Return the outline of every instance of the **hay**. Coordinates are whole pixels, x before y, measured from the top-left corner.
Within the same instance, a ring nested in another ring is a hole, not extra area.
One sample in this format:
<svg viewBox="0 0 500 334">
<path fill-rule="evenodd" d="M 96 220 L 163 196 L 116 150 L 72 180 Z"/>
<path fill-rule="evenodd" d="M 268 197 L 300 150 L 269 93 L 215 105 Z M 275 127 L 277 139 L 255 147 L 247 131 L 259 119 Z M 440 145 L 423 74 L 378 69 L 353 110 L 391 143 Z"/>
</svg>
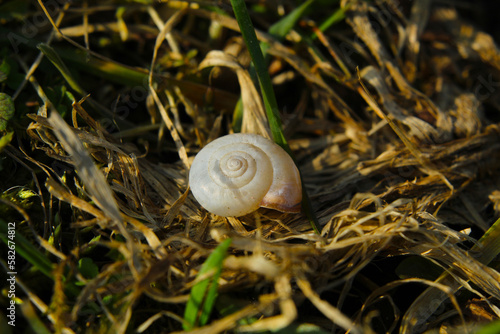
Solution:
<svg viewBox="0 0 500 334">
<path fill-rule="evenodd" d="M 347 21 L 330 32 L 321 33 L 314 43 L 293 30 L 283 42 L 259 30 L 257 36 L 267 43 L 278 101 L 283 107 L 283 123 L 322 231 L 314 235 L 304 214 L 285 214 L 266 209 L 238 218 L 224 218 L 207 213 L 190 194 L 187 182 L 188 168 L 195 153 L 209 141 L 230 131 L 230 109 L 208 109 L 207 100 L 224 107 L 223 96 L 236 97 L 232 85 L 239 84 L 245 111 L 242 131 L 269 134 L 261 101 L 248 72 L 248 59 L 234 19 L 199 7 L 196 3 L 174 2 L 136 9 L 159 20 L 160 30 L 132 21 L 127 24 L 128 38 L 148 38 L 156 41 L 144 103 L 150 115 L 142 118 L 157 126 L 142 129 L 150 136 L 138 141 L 132 129 L 114 133 L 104 128 L 93 111 L 99 92 L 72 104 L 72 125 L 66 124 L 49 103 L 37 113 L 28 115 L 32 121 L 27 130 L 33 148 L 46 154 L 45 162 L 34 163 L 29 150 L 10 146 L 6 152 L 43 172 L 39 191 L 53 197 L 52 207 L 61 207 L 63 233 L 73 235 L 77 243 L 60 245 L 39 242 L 41 248 L 59 257 L 53 296 L 42 303 L 27 283 L 22 289 L 58 332 L 72 332 L 133 329 L 142 332 L 180 332 L 183 309 L 200 266 L 218 243 L 230 236 L 233 240 L 219 283 L 219 304 L 211 322 L 192 333 L 215 333 L 232 330 L 247 331 L 278 330 L 294 324 L 313 323 L 330 332 L 366 333 L 388 331 L 414 332 L 454 325 L 468 330 L 481 321 L 500 317 L 500 273 L 481 258 L 477 239 L 494 223 L 499 211 L 500 128 L 498 122 L 500 53 L 491 36 L 470 24 L 453 7 L 429 1 L 413 1 L 411 8 L 396 1 L 341 1 Z M 425 259 L 450 276 L 437 280 L 423 272 L 420 277 L 398 277 L 376 267 L 404 257 Z M 75 267 L 95 236 L 92 246 L 110 252 L 99 261 L 98 254 L 88 253 L 100 270 L 91 280 L 79 274 Z M 124 31 L 114 23 L 60 27 L 66 38 L 88 37 L 99 31 Z M 225 30 L 218 41 L 204 42 L 194 28 L 201 21 Z M 65 267 L 83 287 L 76 297 L 64 292 Z M 464 300 L 469 302 L 479 296 L 484 318 L 474 318 L 465 312 Z M 209 81 L 201 94 L 189 90 L 200 88 L 198 81 L 191 84 L 193 73 L 209 72 Z M 433 300 L 409 294 L 415 285 L 434 287 Z M 312 29 L 317 23 L 304 19 L 301 29 Z M 159 162 L 156 152 L 169 153 L 168 162 Z M 431 301 L 439 312 L 422 313 Z M 186 53 L 195 46 L 198 56 L 190 59 Z M 174 79 L 161 72 L 179 70 Z M 235 306 L 233 312 L 224 312 L 223 305 Z M 64 174 L 53 168 L 64 165 Z M 210 51 L 213 45 L 221 45 L 220 50 Z M 410 296 L 401 301 L 400 293 Z M 218 66 L 229 67 L 235 74 Z M 152 149 L 146 140 L 156 144 Z"/>
</svg>

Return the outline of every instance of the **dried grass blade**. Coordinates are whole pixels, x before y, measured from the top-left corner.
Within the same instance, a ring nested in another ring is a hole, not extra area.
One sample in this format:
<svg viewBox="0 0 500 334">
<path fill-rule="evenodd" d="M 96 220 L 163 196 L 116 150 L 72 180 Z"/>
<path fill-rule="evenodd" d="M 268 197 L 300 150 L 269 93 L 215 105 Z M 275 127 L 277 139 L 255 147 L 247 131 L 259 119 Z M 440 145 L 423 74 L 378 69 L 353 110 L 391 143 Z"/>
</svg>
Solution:
<svg viewBox="0 0 500 334">
<path fill-rule="evenodd" d="M 278 276 L 275 280 L 275 286 L 277 301 L 279 302 L 280 314 L 270 317 L 263 318 L 251 324 L 239 327 L 242 332 L 260 332 L 265 330 L 273 332 L 283 330 L 286 332 L 287 327 L 297 318 L 298 312 L 292 297 L 292 289 L 290 281 L 290 276 L 287 274 Z"/>
<path fill-rule="evenodd" d="M 415 1 L 411 9 L 411 14 L 408 26 L 407 27 L 406 41 L 405 41 L 408 52 L 408 59 L 405 64 L 407 71 L 407 76 L 410 82 L 414 82 L 418 69 L 418 57 L 421 45 L 419 39 L 429 19 L 431 11 L 431 1 L 429 0 Z"/>
<path fill-rule="evenodd" d="M 238 321 L 242 319 L 250 317 L 258 313 L 260 309 L 264 309 L 273 303 L 275 299 L 271 299 L 264 302 L 260 302 L 256 305 L 252 303 L 242 309 L 222 318 L 222 319 L 214 321 L 209 325 L 189 331 L 190 334 L 200 334 L 221 333 L 229 330 L 235 327 Z M 184 331 L 182 332 L 173 332 L 172 334 L 182 334 L 187 333 Z"/>
<path fill-rule="evenodd" d="M 153 230 L 149 228 L 139 221 L 131 217 L 125 216 L 127 215 L 122 215 L 124 221 L 132 225 L 136 230 L 141 232 L 151 247 L 157 258 L 161 259 L 167 256 L 167 251 L 163 248 L 159 239 L 157 235 L 153 231 Z"/>
<path fill-rule="evenodd" d="M 136 332 L 138 333 L 142 333 L 146 331 L 155 321 L 160 319 L 164 316 L 169 317 L 179 322 L 182 322 L 182 318 L 180 317 L 176 314 L 170 311 L 160 311 L 147 319 L 136 328 Z"/>
<path fill-rule="evenodd" d="M 72 206 L 80 209 L 91 214 L 96 217 L 99 222 L 106 222 L 107 218 L 105 216 L 102 211 L 96 208 L 89 203 L 84 200 L 77 197 L 70 193 L 56 181 L 53 178 L 49 177 L 46 182 L 45 185 L 47 189 L 53 196 L 62 201 L 68 203 Z"/>
<path fill-rule="evenodd" d="M 149 78 L 148 80 L 150 92 L 159 110 L 163 120 L 165 123 L 177 147 L 179 156 L 186 168 L 186 170 L 189 170 L 190 166 L 186 150 L 183 144 L 179 134 L 161 101 L 153 85 L 153 71 L 155 64 L 158 51 L 166 36 L 178 22 L 186 12 L 186 8 L 182 10 L 178 11 L 167 21 L 158 35 L 156 41 L 150 68 Z"/>
<path fill-rule="evenodd" d="M 158 95 L 152 86 L 150 86 L 150 92 L 159 110 L 163 120 L 169 131 L 174 141 L 177 148 L 178 152 L 180 158 L 187 170 L 189 170 L 190 165 L 186 150 L 178 132 L 174 125 L 173 121 L 168 114 L 166 109 L 162 103 Z"/>
<path fill-rule="evenodd" d="M 414 300 L 410 307 L 404 315 L 400 328 L 400 334 L 407 334 L 421 332 L 422 328 L 425 328 L 425 324 L 428 318 L 431 317 L 441 304 L 445 300 L 450 297 L 453 297 L 453 292 L 460 284 L 451 276 L 445 272 L 435 281 L 433 285 L 428 288 Z M 444 290 L 437 288 L 437 286 L 446 287 L 446 293 Z M 457 305 L 457 309 L 460 310 Z"/>
<path fill-rule="evenodd" d="M 268 138 L 270 138 L 269 128 L 268 128 L 264 109 L 261 98 L 248 72 L 244 69 L 241 66 L 234 57 L 221 51 L 214 50 L 208 53 L 204 60 L 200 63 L 199 68 L 201 69 L 214 66 L 223 66 L 233 69 L 236 73 L 240 85 L 241 95 L 241 99 L 243 106 L 243 117 L 242 121 L 241 132 L 246 133 L 256 133 Z"/>
<path fill-rule="evenodd" d="M 392 93 L 389 89 L 384 81 L 381 71 L 372 66 L 367 66 L 360 71 L 360 76 L 376 90 L 379 98 L 385 110 L 393 117 L 410 128 L 410 133 L 422 141 L 431 142 L 436 141 L 439 137 L 439 133 L 432 125 L 425 121 L 412 115 L 408 115 L 403 108 L 398 105 L 394 99 Z M 386 118 L 378 112 L 377 115 L 383 119 Z"/>
<path fill-rule="evenodd" d="M 440 291 L 436 291 L 436 288 L 431 286 L 415 299 L 403 318 L 399 333 L 405 334 L 418 332 L 427 319 L 433 315 L 438 308 L 450 295 Z M 479 251 L 482 253 L 477 260 L 483 264 L 487 264 L 500 254 L 500 219 L 498 219 L 488 230 L 474 247 L 470 251 Z M 463 285 L 447 272 L 444 272 L 436 281 L 437 284 L 448 286 L 453 293 L 459 290 Z"/>
<path fill-rule="evenodd" d="M 375 58 L 380 67 L 384 67 L 385 62 L 389 61 L 389 54 L 387 50 L 384 46 L 377 33 L 373 28 L 372 24 L 368 15 L 370 4 L 363 2 L 351 2 L 350 10 L 353 14 L 347 18 L 347 23 L 351 25 L 356 34 L 365 44 Z"/>
<path fill-rule="evenodd" d="M 383 112 L 374 99 L 370 94 L 368 90 L 361 79 L 360 73 L 358 71 L 358 78 L 361 85 L 359 92 L 360 94 L 373 109 L 377 114 L 381 118 L 385 119 L 390 126 L 403 143 L 409 150 L 412 154 L 419 162 L 425 170 L 426 173 L 431 176 L 436 174 L 443 181 L 452 193 L 454 191 L 454 187 L 450 182 L 438 169 L 430 160 L 423 155 L 417 147 L 406 135 L 394 121 L 387 115 Z"/>
<path fill-rule="evenodd" d="M 51 125 L 56 136 L 61 141 L 62 145 L 71 157 L 73 163 L 82 181 L 85 185 L 91 198 L 102 211 L 111 219 L 116 222 L 122 221 L 120 212 L 113 193 L 110 188 L 103 173 L 97 168 L 89 154 L 78 137 L 64 121 L 58 113 L 53 112 L 48 120 Z"/>
<path fill-rule="evenodd" d="M 304 277 L 300 277 L 302 278 L 297 279 L 297 284 L 306 297 L 310 300 L 312 304 L 334 323 L 349 332 L 355 334 L 359 334 L 363 331 L 357 326 L 345 315 L 339 310 L 320 298 L 318 294 L 313 290 L 309 282 Z"/>
<path fill-rule="evenodd" d="M 170 208 L 162 221 L 164 228 L 168 228 L 176 216 L 178 215 L 181 208 L 184 204 L 189 193 L 190 188 L 188 186 L 183 194 L 174 202 Z"/>
</svg>

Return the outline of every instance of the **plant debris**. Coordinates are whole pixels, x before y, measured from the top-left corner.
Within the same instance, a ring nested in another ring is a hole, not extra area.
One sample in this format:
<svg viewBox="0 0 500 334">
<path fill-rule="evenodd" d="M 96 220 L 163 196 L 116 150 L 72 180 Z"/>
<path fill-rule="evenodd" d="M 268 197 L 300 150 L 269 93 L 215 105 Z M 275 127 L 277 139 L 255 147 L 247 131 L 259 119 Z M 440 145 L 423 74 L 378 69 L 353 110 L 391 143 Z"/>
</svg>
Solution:
<svg viewBox="0 0 500 334">
<path fill-rule="evenodd" d="M 1 38 L 0 67 L 3 96 L 15 103 L 15 116 L 4 117 L 6 129 L 16 134 L 2 132 L 2 209 L 5 222 L 17 220 L 16 232 L 27 238 L 17 244 L 17 316 L 28 319 L 26 326 L 62 333 L 138 331 L 148 333 L 182 332 L 184 310 L 202 265 L 221 241 L 232 239 L 218 282 L 218 296 L 209 322 L 189 333 L 280 331 L 296 332 L 309 325 L 315 333 L 420 333 L 429 330 L 469 332 L 500 318 L 500 215 L 500 51 L 494 38 L 471 14 L 488 16 L 487 9 L 464 2 L 343 0 L 309 2 L 300 9 L 300 19 L 285 36 L 276 36 L 270 27 L 296 9 L 294 1 L 248 2 L 258 39 L 266 45 L 266 59 L 281 113 L 284 133 L 293 152 L 321 230 L 315 234 L 305 214 L 287 214 L 264 208 L 242 217 L 221 217 L 208 213 L 194 200 L 187 183 L 190 164 L 196 153 L 211 140 L 236 130 L 270 136 L 260 91 L 251 68 L 251 61 L 232 11 L 226 2 L 169 1 L 163 2 L 134 1 L 126 5 L 111 1 L 97 5 L 87 1 L 52 6 L 12 0 L 3 4 L 2 24 L 12 32 Z M 36 246 L 40 259 L 21 259 L 22 249 Z M 51 264 L 51 274 L 39 279 L 37 261 Z M 35 194 L 22 200 L 14 189 L 25 187 Z M 28 37 L 28 22 L 36 29 Z M 3 252 L 1 264 L 9 272 Z M 10 303 L 4 293 L 2 305 Z M 1 64 L 10 63 L 8 72 Z"/>
</svg>

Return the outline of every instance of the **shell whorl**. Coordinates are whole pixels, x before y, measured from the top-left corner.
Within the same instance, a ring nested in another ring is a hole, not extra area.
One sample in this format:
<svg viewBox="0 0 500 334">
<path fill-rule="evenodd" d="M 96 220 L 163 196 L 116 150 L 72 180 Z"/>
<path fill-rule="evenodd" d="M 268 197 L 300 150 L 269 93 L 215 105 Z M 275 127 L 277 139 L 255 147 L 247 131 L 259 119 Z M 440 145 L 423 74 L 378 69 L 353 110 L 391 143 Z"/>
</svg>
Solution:
<svg viewBox="0 0 500 334">
<path fill-rule="evenodd" d="M 255 134 L 234 134 L 218 138 L 204 147 L 198 154 L 193 161 L 189 177 L 189 181 L 192 193 L 201 205 L 210 212 L 223 216 L 241 216 L 256 210 L 261 206 L 272 208 L 287 212 L 296 212 L 300 211 L 301 187 L 299 173 L 293 161 L 283 149 L 271 141 Z"/>
</svg>

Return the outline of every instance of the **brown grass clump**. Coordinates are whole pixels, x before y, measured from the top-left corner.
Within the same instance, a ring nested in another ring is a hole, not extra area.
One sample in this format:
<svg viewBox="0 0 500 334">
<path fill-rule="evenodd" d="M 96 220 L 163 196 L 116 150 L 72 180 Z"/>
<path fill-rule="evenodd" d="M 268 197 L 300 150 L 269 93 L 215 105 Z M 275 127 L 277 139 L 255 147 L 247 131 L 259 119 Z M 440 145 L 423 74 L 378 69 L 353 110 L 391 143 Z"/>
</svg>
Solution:
<svg viewBox="0 0 500 334">
<path fill-rule="evenodd" d="M 18 256 L 19 317 L 25 317 L 31 326 L 58 332 L 133 332 L 161 333 L 182 331 L 183 311 L 199 269 L 213 249 L 228 236 L 233 240 L 223 266 L 216 305 L 208 324 L 191 331 L 197 333 L 274 331 L 297 332 L 310 328 L 317 333 L 419 333 L 429 330 L 468 332 L 500 317 L 499 233 L 477 242 L 499 217 L 500 113 L 500 52 L 493 37 L 471 13 L 487 18 L 487 12 L 466 3 L 377 1 L 355 1 L 313 5 L 283 40 L 265 32 L 275 21 L 295 8 L 292 1 L 250 3 L 259 40 L 267 43 L 270 72 L 282 114 L 284 131 L 297 161 L 321 231 L 315 235 L 305 214 L 285 214 L 264 208 L 243 217 L 219 217 L 203 210 L 188 190 L 187 175 L 193 156 L 208 142 L 235 129 L 233 113 L 240 94 L 243 109 L 242 132 L 269 134 L 259 89 L 249 73 L 250 60 L 231 10 L 225 2 L 172 1 L 119 7 L 117 2 L 65 4 L 22 12 L 26 19 L 47 15 L 52 19 L 17 49 L 27 51 L 11 57 L 28 76 L 11 91 L 18 110 L 27 111 L 14 122 L 15 137 L 2 153 L 10 160 L 3 167 L 7 177 L 2 183 L 5 219 L 18 219 L 18 231 L 52 262 L 50 278 L 43 277 Z M 323 32 L 317 28 L 328 15 L 321 7 L 345 12 L 345 19 Z M 5 197 L 17 186 L 31 188 L 36 196 L 27 203 Z M 53 46 L 62 68 L 44 51 L 45 60 L 37 59 L 36 40 Z M 76 98 L 70 107 L 67 90 Z M 4 24 L 15 26 L 12 17 Z M 22 37 L 22 28 L 13 32 Z"/>
</svg>

